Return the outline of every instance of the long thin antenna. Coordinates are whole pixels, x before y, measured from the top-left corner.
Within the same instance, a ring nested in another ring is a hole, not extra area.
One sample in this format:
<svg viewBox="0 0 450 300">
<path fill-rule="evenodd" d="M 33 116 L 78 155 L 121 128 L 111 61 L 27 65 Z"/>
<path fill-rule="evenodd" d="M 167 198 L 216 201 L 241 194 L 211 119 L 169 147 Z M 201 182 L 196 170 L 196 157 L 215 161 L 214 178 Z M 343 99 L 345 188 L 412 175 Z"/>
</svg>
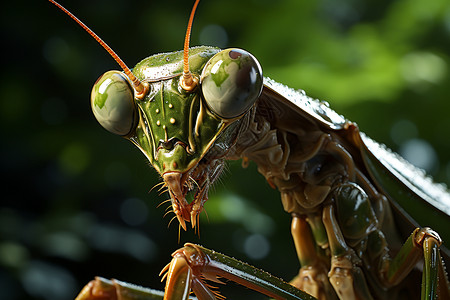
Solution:
<svg viewBox="0 0 450 300">
<path fill-rule="evenodd" d="M 189 68 L 189 45 L 192 25 L 196 9 L 200 0 L 196 0 L 192 9 L 191 12 L 186 32 L 185 40 L 184 45 L 183 70 L 183 76 L 181 81 L 181 85 L 183 89 L 189 91 L 194 89 L 198 82 L 192 75 Z"/>
<path fill-rule="evenodd" d="M 75 21 L 87 32 L 108 52 L 119 65 L 130 79 L 136 92 L 136 98 L 140 99 L 144 98 L 147 93 L 149 88 L 147 83 L 142 83 L 131 71 L 123 61 L 104 41 L 79 19 L 69 11 L 57 2 L 53 0 L 48 0 L 69 16 Z"/>
</svg>

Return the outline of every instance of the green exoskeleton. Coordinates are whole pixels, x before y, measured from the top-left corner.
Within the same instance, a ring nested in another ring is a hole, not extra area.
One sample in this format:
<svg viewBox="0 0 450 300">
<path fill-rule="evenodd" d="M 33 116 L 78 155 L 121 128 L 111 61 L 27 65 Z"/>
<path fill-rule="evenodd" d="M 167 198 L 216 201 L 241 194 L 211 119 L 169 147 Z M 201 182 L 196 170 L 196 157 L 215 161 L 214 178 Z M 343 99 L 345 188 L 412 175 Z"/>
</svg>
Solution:
<svg viewBox="0 0 450 300">
<path fill-rule="evenodd" d="M 173 211 L 185 231 L 189 222 L 194 229 L 198 224 L 198 218 L 208 197 L 208 189 L 221 173 L 226 160 L 254 161 L 270 185 L 280 191 L 283 207 L 292 217 L 292 234 L 301 266 L 298 275 L 289 284 L 249 265 L 197 245 L 189 244 L 174 253 L 172 261 L 163 271 L 166 282 L 164 299 L 187 299 L 191 290 L 201 299 L 213 299 L 222 297 L 211 290 L 205 280 L 218 281 L 217 277 L 224 277 L 277 299 L 378 299 L 417 298 L 416 289 L 421 289 L 421 299 L 450 299 L 449 284 L 441 254 L 447 259 L 448 253 L 439 235 L 450 241 L 448 225 L 450 213 L 450 196 L 444 187 L 436 184 L 398 156 L 361 133 L 356 125 L 333 111 L 325 104 L 264 77 L 258 60 L 245 50 L 204 47 L 189 48 L 189 35 L 197 0 L 191 14 L 184 51 L 153 55 L 141 61 L 131 70 L 116 56 L 112 50 L 82 23 L 58 4 L 50 0 L 74 18 L 112 54 L 124 71 L 109 71 L 99 78 L 92 91 L 91 104 L 95 117 L 105 129 L 129 140 L 141 150 L 161 176 L 170 196 Z M 161 299 L 162 293 L 114 281 L 98 278 L 84 288 L 77 299 Z M 425 220 L 401 208 L 413 205 L 417 210 L 434 208 L 436 220 Z M 415 265 L 423 260 L 422 279 L 417 279 Z M 193 201 L 186 201 L 187 194 L 193 194 Z"/>
</svg>

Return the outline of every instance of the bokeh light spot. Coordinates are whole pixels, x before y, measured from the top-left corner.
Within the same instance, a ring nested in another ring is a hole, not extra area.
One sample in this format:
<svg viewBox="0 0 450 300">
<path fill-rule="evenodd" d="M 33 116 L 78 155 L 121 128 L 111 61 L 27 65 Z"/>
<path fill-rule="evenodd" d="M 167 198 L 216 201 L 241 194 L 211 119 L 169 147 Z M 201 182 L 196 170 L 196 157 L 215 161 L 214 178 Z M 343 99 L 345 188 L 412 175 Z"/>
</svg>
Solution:
<svg viewBox="0 0 450 300">
<path fill-rule="evenodd" d="M 151 260 L 156 256 L 157 246 L 151 239 L 139 231 L 127 229 L 110 224 L 99 224 L 93 227 L 92 227 L 89 233 L 89 240 L 92 246 L 103 251 L 114 253 L 123 253 L 143 262 L 147 262 Z"/>
<path fill-rule="evenodd" d="M 400 153 L 403 157 L 414 165 L 427 171 L 428 172 L 432 171 L 437 165 L 437 156 L 435 151 L 433 147 L 426 141 L 419 139 L 411 139 L 403 144 L 400 148 Z"/>
<path fill-rule="evenodd" d="M 270 235 L 274 231 L 275 227 L 275 223 L 270 216 L 263 213 L 248 202 L 236 195 L 227 193 L 219 196 L 217 200 L 219 203 L 219 208 L 223 216 L 228 220 L 234 222 L 243 224 L 243 225 L 249 232 Z"/>
<path fill-rule="evenodd" d="M 270 251 L 270 244 L 267 238 L 264 236 L 260 234 L 253 234 L 251 235 L 245 239 L 244 246 L 244 250 L 246 254 L 246 255 L 252 259 L 262 259 L 267 256 Z"/>
<path fill-rule="evenodd" d="M 30 263 L 29 267 L 27 268 L 22 277 L 23 285 L 27 292 L 33 296 L 42 299 L 72 299 L 76 292 L 76 286 L 75 280 L 72 275 L 66 270 L 60 267 L 39 261 L 35 261 Z"/>
<path fill-rule="evenodd" d="M 129 198 L 122 203 L 120 209 L 120 216 L 124 222 L 131 226 L 135 226 L 140 225 L 146 222 L 148 215 L 148 209 L 145 203 L 141 199 L 135 198 Z"/>
<path fill-rule="evenodd" d="M 401 70 L 404 78 L 414 90 L 423 90 L 428 87 L 430 83 L 439 84 L 444 79 L 447 72 L 447 64 L 441 57 L 429 52 L 416 52 L 405 55 L 401 63 Z"/>
<path fill-rule="evenodd" d="M 7 241 L 0 243 L 0 265 L 6 266 L 12 268 L 21 268 L 25 265 L 28 260 L 29 254 L 27 249 L 23 246 L 17 243 Z"/>
<path fill-rule="evenodd" d="M 59 159 L 59 163 L 61 168 L 63 172 L 69 175 L 77 175 L 84 171 L 88 165 L 90 160 L 90 154 L 87 148 L 84 144 L 75 142 L 70 144 L 69 144 L 64 148 L 60 154 Z"/>
<path fill-rule="evenodd" d="M 418 133 L 417 126 L 412 122 L 408 120 L 402 119 L 394 123 L 391 129 L 390 134 L 391 137 L 394 142 L 398 145 L 400 145 L 411 139 L 413 139 L 417 137 Z"/>
<path fill-rule="evenodd" d="M 65 258 L 76 261 L 83 261 L 87 256 L 88 250 L 85 244 L 74 234 L 70 232 L 65 232 L 61 231 L 47 235 L 42 241 L 42 246 L 47 254 L 54 255 L 60 257 Z"/>
</svg>

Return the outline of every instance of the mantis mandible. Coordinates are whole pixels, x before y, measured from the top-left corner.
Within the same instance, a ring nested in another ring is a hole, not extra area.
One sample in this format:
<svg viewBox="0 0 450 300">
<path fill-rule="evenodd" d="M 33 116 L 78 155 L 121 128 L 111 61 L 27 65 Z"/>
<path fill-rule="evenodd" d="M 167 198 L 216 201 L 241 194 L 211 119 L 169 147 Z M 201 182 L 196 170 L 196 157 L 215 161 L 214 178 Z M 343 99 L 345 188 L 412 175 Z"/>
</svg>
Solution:
<svg viewBox="0 0 450 300">
<path fill-rule="evenodd" d="M 91 104 L 95 117 L 105 129 L 129 140 L 138 147 L 161 176 L 169 194 L 173 212 L 181 227 L 186 231 L 189 225 L 196 230 L 211 185 L 219 176 L 227 160 L 254 161 L 269 184 L 280 191 L 284 209 L 292 216 L 291 230 L 301 267 L 298 274 L 290 284 L 245 264 L 197 245 L 189 244 L 174 253 L 172 261 L 163 271 L 166 282 L 164 299 L 186 299 L 192 290 L 200 299 L 213 299 L 222 295 L 211 290 L 205 280 L 220 281 L 218 277 L 227 278 L 274 298 L 313 299 L 373 299 L 399 296 L 406 292 L 411 284 L 421 285 L 409 277 L 416 264 L 423 258 L 422 299 L 450 298 L 449 284 L 441 254 L 446 252 L 439 234 L 422 224 L 430 225 L 447 239 L 449 230 L 441 227 L 438 221 L 448 222 L 450 214 L 450 195 L 442 186 L 433 183 L 419 171 L 398 156 L 361 133 L 356 125 L 330 109 L 326 104 L 308 97 L 304 92 L 291 89 L 263 76 L 261 67 L 255 57 L 245 50 L 234 48 L 223 50 L 211 47 L 189 48 L 189 38 L 197 1 L 191 13 L 183 51 L 154 55 L 141 61 L 131 70 L 97 35 L 56 2 L 49 0 L 74 19 L 105 48 L 118 63 L 124 72 L 110 71 L 99 78 L 92 91 Z M 95 299 L 108 296 L 121 298 L 139 294 L 144 297 L 160 297 L 160 293 L 128 286 L 120 282 L 97 279 L 80 292 L 79 299 Z M 420 216 L 411 216 L 400 208 L 415 200 L 425 209 L 434 208 L 439 220 L 421 220 Z M 396 228 L 394 215 L 404 217 L 410 237 L 402 240 L 403 228 Z M 185 199 L 188 194 L 194 195 L 191 203 Z M 393 241 L 404 243 L 396 249 Z"/>
</svg>

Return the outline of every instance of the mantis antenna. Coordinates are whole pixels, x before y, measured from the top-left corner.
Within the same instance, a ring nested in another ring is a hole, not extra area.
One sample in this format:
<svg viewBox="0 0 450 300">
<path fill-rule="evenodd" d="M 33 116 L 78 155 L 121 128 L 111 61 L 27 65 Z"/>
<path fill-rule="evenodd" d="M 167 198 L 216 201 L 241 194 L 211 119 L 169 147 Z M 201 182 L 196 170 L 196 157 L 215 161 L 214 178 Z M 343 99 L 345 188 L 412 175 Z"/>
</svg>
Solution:
<svg viewBox="0 0 450 300">
<path fill-rule="evenodd" d="M 196 9 L 200 0 L 196 0 L 192 9 L 189 20 L 186 32 L 185 40 L 184 45 L 183 68 L 183 75 L 180 83 L 182 88 L 187 91 L 191 91 L 196 87 L 198 83 L 198 79 L 193 76 L 190 71 L 189 66 L 189 45 L 192 25 Z"/>
<path fill-rule="evenodd" d="M 75 21 L 87 32 L 108 52 L 119 65 L 132 82 L 133 87 L 135 91 L 135 97 L 139 99 L 143 99 L 147 95 L 149 88 L 148 83 L 144 83 L 139 80 L 131 71 L 119 56 L 96 34 L 87 26 L 80 20 L 74 15 L 60 4 L 53 0 L 48 0 L 69 16 Z"/>
</svg>

